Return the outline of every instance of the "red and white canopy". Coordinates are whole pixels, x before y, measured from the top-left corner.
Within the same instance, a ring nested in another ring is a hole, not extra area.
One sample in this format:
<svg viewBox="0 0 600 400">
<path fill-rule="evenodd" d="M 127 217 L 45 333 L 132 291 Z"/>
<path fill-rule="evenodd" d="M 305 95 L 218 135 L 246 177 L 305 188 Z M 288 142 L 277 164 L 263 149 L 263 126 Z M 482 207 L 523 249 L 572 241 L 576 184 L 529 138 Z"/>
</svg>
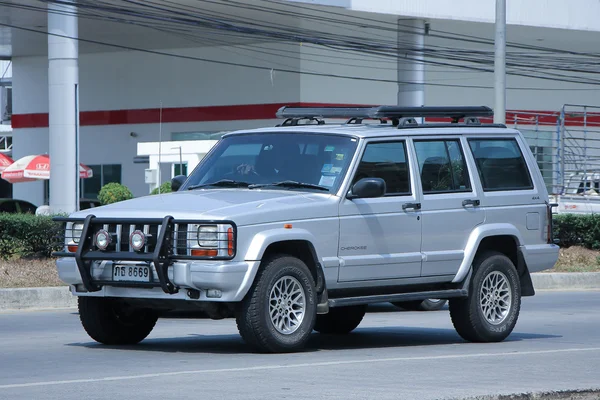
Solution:
<svg viewBox="0 0 600 400">
<path fill-rule="evenodd" d="M 13 160 L 9 157 L 1 153 L 0 154 L 0 172 L 4 170 L 9 166 L 14 163 L 14 160 Z"/>
<path fill-rule="evenodd" d="M 43 179 L 50 179 L 50 160 L 48 155 L 31 155 L 20 158 L 1 172 L 1 178 L 11 183 L 28 182 Z M 92 169 L 80 163 L 79 170 L 79 176 L 83 179 L 92 177 L 93 173 Z"/>
</svg>

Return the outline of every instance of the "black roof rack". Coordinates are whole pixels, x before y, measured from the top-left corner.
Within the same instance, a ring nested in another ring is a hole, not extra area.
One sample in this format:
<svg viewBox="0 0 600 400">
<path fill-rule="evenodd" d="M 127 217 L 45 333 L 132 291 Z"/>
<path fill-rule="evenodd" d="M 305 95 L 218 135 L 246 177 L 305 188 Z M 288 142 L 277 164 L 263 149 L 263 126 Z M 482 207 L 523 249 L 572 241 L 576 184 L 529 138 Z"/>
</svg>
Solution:
<svg viewBox="0 0 600 400">
<path fill-rule="evenodd" d="M 394 126 L 399 125 L 400 119 L 409 119 L 423 117 L 435 117 L 450 118 L 454 124 L 463 119 L 468 118 L 470 123 L 478 123 L 477 117 L 488 117 L 493 116 L 493 110 L 486 106 L 463 106 L 459 107 L 447 106 L 438 106 L 406 107 L 394 106 L 352 107 L 294 107 L 284 106 L 279 109 L 276 114 L 277 118 L 285 118 L 289 120 L 306 119 L 333 118 L 349 118 L 349 122 L 355 123 L 359 120 L 366 119 L 391 119 Z"/>
</svg>

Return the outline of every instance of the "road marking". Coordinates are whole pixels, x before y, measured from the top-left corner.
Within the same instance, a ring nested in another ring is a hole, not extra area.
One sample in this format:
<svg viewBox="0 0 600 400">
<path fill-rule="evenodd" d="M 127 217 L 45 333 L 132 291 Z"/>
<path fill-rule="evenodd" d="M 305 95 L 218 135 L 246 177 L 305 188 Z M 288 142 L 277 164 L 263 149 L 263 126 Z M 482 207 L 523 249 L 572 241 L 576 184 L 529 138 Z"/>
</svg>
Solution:
<svg viewBox="0 0 600 400">
<path fill-rule="evenodd" d="M 432 356 L 410 357 L 402 357 L 371 359 L 358 359 L 323 362 L 271 365 L 248 367 L 212 369 L 167 372 L 148 374 L 82 379 L 49 381 L 14 384 L 0 385 L 0 390 L 4 389 L 23 388 L 45 386 L 64 385 L 86 383 L 93 383 L 142 379 L 201 374 L 257 371 L 313 367 L 333 366 L 359 364 L 370 364 L 405 361 L 437 360 L 494 357 L 519 356 L 579 352 L 593 352 L 600 351 L 600 347 L 594 347 L 592 348 L 575 348 L 531 351 L 499 353 L 485 353 L 465 354 Z"/>
</svg>

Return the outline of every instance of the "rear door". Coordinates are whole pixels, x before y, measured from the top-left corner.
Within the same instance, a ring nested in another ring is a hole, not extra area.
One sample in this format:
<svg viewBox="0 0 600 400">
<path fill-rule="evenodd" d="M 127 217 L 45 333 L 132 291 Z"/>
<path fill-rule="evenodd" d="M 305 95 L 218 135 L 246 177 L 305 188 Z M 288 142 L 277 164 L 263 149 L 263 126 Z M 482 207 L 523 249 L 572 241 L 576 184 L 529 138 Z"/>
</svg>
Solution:
<svg viewBox="0 0 600 400">
<path fill-rule="evenodd" d="M 422 206 L 422 244 L 423 260 L 421 276 L 455 275 L 464 257 L 464 251 L 469 236 L 473 229 L 484 222 L 485 214 L 480 205 L 480 194 L 472 178 L 473 172 L 465 158 L 466 141 L 459 136 L 434 138 L 414 138 L 413 142 L 420 174 L 420 183 L 423 191 Z"/>
<path fill-rule="evenodd" d="M 383 179 L 386 183 L 387 191 L 383 197 L 363 199 L 344 199 L 340 205 L 340 243 L 338 253 L 341 263 L 339 274 L 339 282 L 374 280 L 413 277 L 419 277 L 421 268 L 421 214 L 415 192 L 415 181 L 410 172 L 409 163 L 409 148 L 405 140 L 372 141 L 367 143 L 353 178 L 352 183 L 366 177 L 375 177 Z"/>
</svg>

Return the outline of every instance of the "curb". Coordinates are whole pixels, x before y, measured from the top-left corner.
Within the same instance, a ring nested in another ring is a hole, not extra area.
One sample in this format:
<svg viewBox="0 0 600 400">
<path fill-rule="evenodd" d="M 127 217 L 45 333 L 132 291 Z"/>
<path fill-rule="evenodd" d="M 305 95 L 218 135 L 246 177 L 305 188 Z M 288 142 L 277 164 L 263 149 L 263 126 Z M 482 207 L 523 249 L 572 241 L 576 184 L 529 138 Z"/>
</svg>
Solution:
<svg viewBox="0 0 600 400">
<path fill-rule="evenodd" d="M 77 298 L 72 295 L 68 286 L 60 287 L 25 288 L 7 289 L 0 289 L 0 311 L 36 309 L 43 309 L 66 308 L 76 307 L 77 303 Z M 593 272 L 591 273 L 535 273 L 531 275 L 535 290 L 581 290 L 600 289 L 600 272 Z"/>
<path fill-rule="evenodd" d="M 600 389 L 591 389 L 589 390 L 570 390 L 546 392 L 528 393 L 523 393 L 507 395 L 486 395 L 464 398 L 461 399 L 466 400 L 597 400 L 600 395 Z"/>
<path fill-rule="evenodd" d="M 7 289 L 0 289 L 0 311 L 17 310 L 38 309 L 68 308 L 77 306 L 77 298 L 72 295 L 68 286 L 60 287 L 25 288 Z"/>
<path fill-rule="evenodd" d="M 531 273 L 534 289 L 539 290 L 579 290 L 600 289 L 600 272 L 585 272 L 580 273 Z"/>
</svg>

